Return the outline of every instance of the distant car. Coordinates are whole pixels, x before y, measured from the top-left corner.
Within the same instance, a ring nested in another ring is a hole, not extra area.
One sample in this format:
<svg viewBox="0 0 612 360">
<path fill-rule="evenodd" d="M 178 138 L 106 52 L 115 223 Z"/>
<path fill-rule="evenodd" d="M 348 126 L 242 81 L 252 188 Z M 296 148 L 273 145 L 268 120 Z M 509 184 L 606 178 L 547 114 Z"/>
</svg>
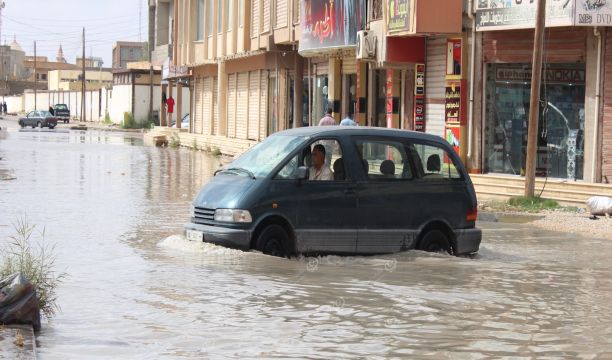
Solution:
<svg viewBox="0 0 612 360">
<path fill-rule="evenodd" d="M 70 119 L 70 111 L 66 104 L 56 104 L 53 108 L 54 112 L 53 114 L 59 121 L 63 121 L 65 123 L 69 123 Z"/>
<path fill-rule="evenodd" d="M 39 128 L 46 127 L 52 129 L 56 127 L 58 121 L 56 117 L 47 111 L 32 111 L 24 117 L 20 118 L 18 122 L 22 129 L 27 126 L 31 126 L 32 128 L 39 127 Z"/>
<path fill-rule="evenodd" d="M 190 114 L 188 113 L 185 115 L 184 115 L 181 121 L 181 128 L 185 129 L 189 129 L 190 123 Z M 176 128 L 176 121 L 173 119 L 171 123 L 172 128 Z"/>
</svg>

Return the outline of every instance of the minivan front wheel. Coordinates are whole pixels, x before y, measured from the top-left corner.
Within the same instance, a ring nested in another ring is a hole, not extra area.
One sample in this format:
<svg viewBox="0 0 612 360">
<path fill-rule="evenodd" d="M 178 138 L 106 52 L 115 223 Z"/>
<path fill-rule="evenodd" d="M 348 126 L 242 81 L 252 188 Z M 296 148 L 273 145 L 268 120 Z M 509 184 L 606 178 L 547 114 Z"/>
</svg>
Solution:
<svg viewBox="0 0 612 360">
<path fill-rule="evenodd" d="M 257 249 L 263 253 L 267 255 L 275 256 L 280 257 L 286 257 L 287 253 L 285 247 L 289 240 L 287 233 L 280 225 L 273 224 L 266 226 L 259 236 L 257 240 Z"/>
<path fill-rule="evenodd" d="M 418 249 L 423 251 L 430 252 L 443 253 L 452 254 L 452 248 L 449 240 L 443 232 L 439 230 L 430 230 L 424 235 L 419 244 Z"/>
</svg>

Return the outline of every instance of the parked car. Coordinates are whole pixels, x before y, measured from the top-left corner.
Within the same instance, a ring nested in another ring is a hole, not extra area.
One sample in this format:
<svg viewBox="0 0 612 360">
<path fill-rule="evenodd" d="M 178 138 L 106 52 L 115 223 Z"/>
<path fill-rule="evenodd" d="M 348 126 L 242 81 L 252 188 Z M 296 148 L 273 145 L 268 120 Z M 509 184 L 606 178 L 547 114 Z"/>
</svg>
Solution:
<svg viewBox="0 0 612 360">
<path fill-rule="evenodd" d="M 18 122 L 22 129 L 27 126 L 31 126 L 32 128 L 39 127 L 39 128 L 46 127 L 52 129 L 56 127 L 58 122 L 57 118 L 53 116 L 50 112 L 46 111 L 30 111 L 26 116 L 19 119 Z"/>
<path fill-rule="evenodd" d="M 181 120 L 181 128 L 184 129 L 189 129 L 190 123 L 190 115 L 188 112 L 186 115 L 185 114 Z M 176 128 L 176 120 L 173 119 L 171 123 L 171 127 Z"/>
<path fill-rule="evenodd" d="M 63 121 L 65 123 L 69 123 L 70 119 L 70 111 L 66 104 L 56 104 L 53 108 L 53 114 L 59 121 Z"/>
<path fill-rule="evenodd" d="M 460 255 L 478 252 L 482 231 L 474 226 L 477 216 L 477 199 L 471 180 L 459 158 L 450 145 L 440 137 L 416 132 L 380 128 L 327 126 L 294 129 L 276 133 L 252 148 L 216 174 L 201 190 L 193 202 L 190 222 L 184 226 L 186 239 L 207 242 L 243 249 L 256 249 L 270 255 L 289 256 L 300 254 L 382 254 L 414 249 Z M 332 179 L 328 181 L 308 180 L 313 177 L 312 159 L 316 156 L 317 163 L 322 163 L 319 146 L 315 155 L 314 146 L 321 144 L 327 156 L 324 166 L 330 167 L 328 174 Z"/>
</svg>

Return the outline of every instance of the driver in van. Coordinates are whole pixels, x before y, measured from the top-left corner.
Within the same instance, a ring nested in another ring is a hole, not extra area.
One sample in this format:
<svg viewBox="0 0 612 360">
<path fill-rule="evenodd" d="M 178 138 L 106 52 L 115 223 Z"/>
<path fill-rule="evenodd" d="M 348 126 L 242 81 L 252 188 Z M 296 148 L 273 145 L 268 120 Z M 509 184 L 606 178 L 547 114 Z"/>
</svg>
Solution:
<svg viewBox="0 0 612 360">
<path fill-rule="evenodd" d="M 311 155 L 312 161 L 312 165 L 309 170 L 309 180 L 320 181 L 329 181 L 333 180 L 333 175 L 329 167 L 326 163 L 325 159 L 326 151 L 325 147 L 321 144 L 314 145 Z"/>
</svg>

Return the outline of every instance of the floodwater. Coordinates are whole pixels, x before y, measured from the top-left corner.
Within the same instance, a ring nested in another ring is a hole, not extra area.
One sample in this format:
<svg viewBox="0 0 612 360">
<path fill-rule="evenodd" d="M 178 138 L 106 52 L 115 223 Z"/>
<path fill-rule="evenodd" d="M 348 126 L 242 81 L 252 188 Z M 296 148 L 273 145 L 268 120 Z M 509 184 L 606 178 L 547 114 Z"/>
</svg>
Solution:
<svg viewBox="0 0 612 360">
<path fill-rule="evenodd" d="M 0 180 L 0 242 L 14 233 L 11 223 L 25 215 L 45 233 L 45 242 L 56 245 L 57 269 L 69 274 L 57 292 L 62 311 L 50 322 L 45 322 L 38 338 L 38 354 L 41 359 L 311 358 L 316 359 L 362 358 L 367 359 L 407 358 L 466 359 L 497 358 L 612 358 L 612 239 L 591 239 L 540 230 L 526 224 L 480 223 L 485 233 L 480 253 L 473 259 L 413 252 L 377 257 L 327 257 L 286 260 L 204 244 L 189 243 L 180 236 L 183 222 L 187 221 L 190 201 L 219 165 L 219 160 L 199 152 L 143 147 L 140 136 L 95 131 L 60 133 L 19 132 L 14 129 L 0 136 L 0 171 L 14 180 Z"/>
</svg>

